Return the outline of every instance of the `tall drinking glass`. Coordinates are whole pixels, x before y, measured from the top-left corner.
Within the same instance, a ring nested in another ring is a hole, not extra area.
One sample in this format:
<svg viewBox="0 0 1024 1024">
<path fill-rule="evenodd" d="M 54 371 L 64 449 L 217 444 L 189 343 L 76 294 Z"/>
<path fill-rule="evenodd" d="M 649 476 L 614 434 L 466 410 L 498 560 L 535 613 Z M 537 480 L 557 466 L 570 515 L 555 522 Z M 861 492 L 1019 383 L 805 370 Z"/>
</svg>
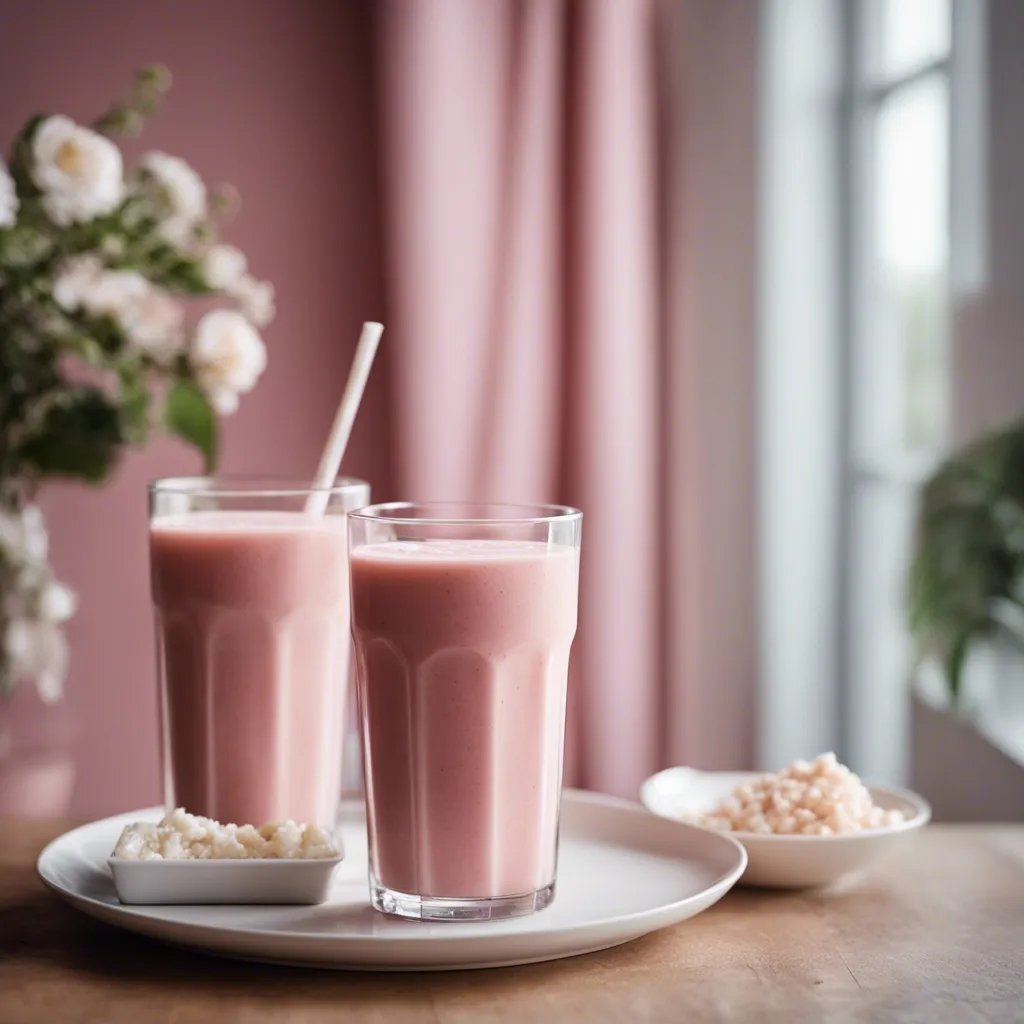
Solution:
<svg viewBox="0 0 1024 1024">
<path fill-rule="evenodd" d="M 402 916 L 442 920 L 489 919 L 527 914 L 547 906 L 554 898 L 568 662 L 576 627 L 581 513 L 568 507 L 397 503 L 363 508 L 349 517 L 353 631 L 367 806 L 371 900 L 377 910 Z"/>
<path fill-rule="evenodd" d="M 270 479 L 178 478 L 157 481 L 150 486 L 150 551 L 152 594 L 155 608 L 165 804 L 225 822 L 256 824 L 287 818 L 334 828 L 339 807 L 350 643 L 347 512 L 369 502 L 369 485 L 346 478 L 330 488 L 324 516 L 305 513 L 310 485 Z"/>
</svg>

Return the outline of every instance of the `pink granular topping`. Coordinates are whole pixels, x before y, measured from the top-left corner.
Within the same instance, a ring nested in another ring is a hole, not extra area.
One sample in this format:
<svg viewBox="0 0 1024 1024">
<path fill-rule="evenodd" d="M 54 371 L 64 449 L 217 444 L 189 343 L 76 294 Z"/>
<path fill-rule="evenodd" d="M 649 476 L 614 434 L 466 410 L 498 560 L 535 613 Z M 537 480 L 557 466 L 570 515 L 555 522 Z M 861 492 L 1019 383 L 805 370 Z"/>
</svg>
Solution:
<svg viewBox="0 0 1024 1024">
<path fill-rule="evenodd" d="M 834 753 L 824 753 L 811 762 L 798 760 L 782 771 L 741 784 L 714 808 L 697 817 L 695 824 L 718 830 L 766 834 L 825 836 L 849 834 L 901 823 L 906 819 L 900 810 L 886 810 L 874 804 L 869 790 L 849 768 L 838 762 Z"/>
</svg>

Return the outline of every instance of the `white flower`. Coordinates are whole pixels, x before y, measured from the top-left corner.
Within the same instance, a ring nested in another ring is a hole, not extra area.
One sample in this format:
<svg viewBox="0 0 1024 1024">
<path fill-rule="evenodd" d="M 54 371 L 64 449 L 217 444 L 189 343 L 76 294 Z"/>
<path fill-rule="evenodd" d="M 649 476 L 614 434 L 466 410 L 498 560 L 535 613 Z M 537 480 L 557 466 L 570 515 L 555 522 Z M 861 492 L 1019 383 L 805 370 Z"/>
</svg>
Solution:
<svg viewBox="0 0 1024 1024">
<path fill-rule="evenodd" d="M 75 595 L 66 587 L 54 580 L 46 560 L 47 538 L 43 517 L 38 508 L 30 505 L 19 511 L 0 509 L 0 553 L 2 557 L 4 578 L 0 596 L 0 611 L 3 621 L 1 637 L 3 649 L 0 655 L 7 682 L 35 681 L 44 700 L 56 700 L 60 695 L 67 666 L 67 645 L 59 626 L 75 612 Z"/>
<path fill-rule="evenodd" d="M 216 410 L 224 416 L 234 412 L 238 405 L 238 394 L 251 391 L 266 366 L 266 351 L 262 339 L 250 323 L 237 312 L 229 310 L 216 310 L 205 315 L 197 326 L 191 349 L 191 359 L 198 381 Z"/>
<path fill-rule="evenodd" d="M 34 622 L 27 619 L 14 619 L 7 624 L 4 639 L 4 651 L 10 674 L 20 679 L 33 674 L 33 669 L 37 659 Z"/>
<path fill-rule="evenodd" d="M 144 279 L 145 287 L 125 294 L 123 302 L 115 313 L 116 319 L 127 335 L 131 345 L 161 363 L 169 363 L 181 350 L 184 343 L 183 325 L 184 311 L 180 303 L 164 290 L 154 286 Z"/>
<path fill-rule="evenodd" d="M 54 300 L 66 311 L 72 312 L 86 305 L 88 297 L 95 287 L 104 269 L 102 262 L 96 257 L 91 255 L 75 256 L 66 261 L 60 268 L 54 280 L 53 291 Z"/>
<path fill-rule="evenodd" d="M 147 153 L 141 160 L 141 165 L 155 180 L 163 190 L 172 214 L 184 217 L 194 221 L 203 218 L 206 212 L 206 188 L 201 178 L 184 160 L 158 151 Z"/>
<path fill-rule="evenodd" d="M 43 121 L 36 130 L 32 142 L 33 159 L 32 178 L 41 191 L 44 210 L 55 224 L 64 227 L 74 222 L 86 222 L 111 212 L 120 204 L 123 192 L 123 165 L 120 149 L 108 139 L 61 116 L 52 116 Z"/>
<path fill-rule="evenodd" d="M 273 320 L 275 313 L 275 295 L 273 285 L 268 282 L 260 282 L 246 274 L 228 291 L 238 304 L 242 314 L 256 326 L 265 326 Z"/>
<path fill-rule="evenodd" d="M 84 309 L 93 316 L 108 316 L 114 319 L 126 334 L 131 345 L 160 362 L 170 361 L 181 350 L 184 340 L 183 329 L 184 309 L 168 292 L 153 285 L 139 272 L 127 270 L 106 270 L 98 259 L 92 256 L 80 256 L 66 262 L 54 281 L 54 300 L 68 312 Z"/>
<path fill-rule="evenodd" d="M 108 316 L 120 322 L 124 313 L 130 306 L 143 298 L 150 287 L 148 280 L 140 272 L 127 270 L 103 270 L 83 297 L 82 306 L 94 316 Z"/>
<path fill-rule="evenodd" d="M 53 291 L 55 301 L 68 312 L 84 309 L 93 316 L 108 316 L 117 319 L 130 304 L 140 301 L 152 287 L 140 272 L 127 270 L 107 270 L 97 257 L 90 255 L 72 257 L 63 264 L 55 279 Z"/>
<path fill-rule="evenodd" d="M 58 626 L 50 622 L 25 619 L 15 619 L 8 623 L 4 638 L 6 660 L 11 677 L 20 680 L 34 680 L 43 699 L 51 702 L 57 700 L 61 695 L 68 662 L 68 651 L 65 637 Z"/>
<path fill-rule="evenodd" d="M 238 410 L 239 402 L 239 395 L 229 390 L 220 388 L 213 388 L 208 391 L 208 397 L 212 406 L 217 413 L 223 416 L 231 415 Z"/>
<path fill-rule="evenodd" d="M 23 556 L 23 531 L 21 519 L 18 515 L 3 511 L 0 515 L 0 548 L 5 559 L 12 561 L 20 561 Z"/>
<path fill-rule="evenodd" d="M 21 512 L 22 542 L 24 552 L 27 559 L 31 564 L 38 565 L 45 562 L 48 551 L 48 537 L 42 512 L 36 505 L 26 505 Z"/>
<path fill-rule="evenodd" d="M 206 216 L 207 204 L 205 185 L 197 173 L 182 159 L 160 152 L 150 152 L 143 157 L 140 165 L 153 179 L 162 192 L 167 206 L 167 217 L 160 222 L 158 231 L 167 242 L 179 248 L 187 247 L 193 240 L 197 223 Z"/>
<path fill-rule="evenodd" d="M 45 563 L 48 549 L 48 538 L 42 514 L 36 506 L 24 506 L 20 512 L 0 511 L 0 546 L 6 559 L 17 566 L 37 567 Z"/>
<path fill-rule="evenodd" d="M 73 591 L 61 583 L 51 580 L 44 587 L 39 597 L 39 612 L 40 618 L 47 622 L 58 624 L 66 621 L 73 615 L 77 605 L 77 598 Z"/>
<path fill-rule="evenodd" d="M 18 206 L 18 201 L 14 182 L 4 161 L 0 158 L 0 228 L 10 227 L 15 223 Z"/>
<path fill-rule="evenodd" d="M 244 278 L 247 266 L 246 256 L 237 248 L 230 245 L 214 245 L 205 253 L 203 260 L 203 273 L 209 287 L 219 290 L 230 290 Z"/>
<path fill-rule="evenodd" d="M 186 252 L 192 248 L 196 240 L 196 226 L 195 222 L 179 217 L 170 217 L 160 222 L 157 228 L 158 233 L 166 243 L 179 250 Z"/>
</svg>

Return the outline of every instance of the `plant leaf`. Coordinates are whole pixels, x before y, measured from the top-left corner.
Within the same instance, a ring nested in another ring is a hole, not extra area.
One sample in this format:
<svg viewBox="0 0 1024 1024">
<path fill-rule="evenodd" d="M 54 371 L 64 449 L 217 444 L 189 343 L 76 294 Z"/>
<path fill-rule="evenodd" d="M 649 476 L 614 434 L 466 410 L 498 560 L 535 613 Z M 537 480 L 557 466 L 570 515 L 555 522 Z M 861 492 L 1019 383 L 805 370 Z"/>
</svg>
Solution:
<svg viewBox="0 0 1024 1024">
<path fill-rule="evenodd" d="M 946 660 L 946 673 L 952 704 L 955 710 L 960 706 L 962 694 L 963 671 L 966 663 L 966 658 L 975 635 L 975 630 L 974 626 L 968 626 L 961 632 L 952 646 Z"/>
<path fill-rule="evenodd" d="M 47 411 L 38 427 L 20 444 L 18 456 L 33 474 L 79 478 L 94 483 L 100 482 L 108 474 L 123 441 L 119 408 L 99 388 L 82 386 L 68 389 Z"/>
<path fill-rule="evenodd" d="M 140 363 L 126 360 L 117 368 L 120 381 L 120 407 L 122 430 L 127 441 L 132 444 L 143 444 L 148 437 L 150 396 Z"/>
<path fill-rule="evenodd" d="M 28 120 L 14 141 L 9 167 L 10 172 L 15 181 L 19 198 L 23 201 L 38 196 L 40 191 L 31 178 L 31 169 L 32 163 L 31 144 L 34 134 L 47 115 L 38 114 Z"/>
<path fill-rule="evenodd" d="M 205 277 L 201 266 L 197 261 L 180 256 L 172 250 L 165 247 L 162 251 L 153 254 L 147 276 L 155 282 L 174 291 L 197 296 L 216 294 L 216 290 L 210 286 Z"/>
<path fill-rule="evenodd" d="M 53 250 L 53 243 L 48 237 L 32 227 L 19 225 L 4 231 L 0 240 L 0 263 L 9 269 L 16 270 L 35 266 L 49 257 Z"/>
<path fill-rule="evenodd" d="M 173 384 L 167 397 L 164 409 L 164 422 L 169 431 L 196 447 L 203 454 L 206 472 L 211 473 L 215 469 L 217 456 L 217 420 L 208 399 L 192 382 L 179 379 Z"/>
</svg>

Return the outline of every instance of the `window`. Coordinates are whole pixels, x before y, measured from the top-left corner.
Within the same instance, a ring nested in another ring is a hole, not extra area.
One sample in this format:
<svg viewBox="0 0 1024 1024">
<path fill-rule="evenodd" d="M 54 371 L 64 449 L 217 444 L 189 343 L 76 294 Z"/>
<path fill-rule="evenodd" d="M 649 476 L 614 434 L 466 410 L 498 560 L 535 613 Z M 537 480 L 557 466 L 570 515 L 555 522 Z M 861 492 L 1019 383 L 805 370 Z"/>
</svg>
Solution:
<svg viewBox="0 0 1024 1024">
<path fill-rule="evenodd" d="M 846 261 L 845 354 L 843 457 L 843 511 L 839 642 L 841 747 L 857 770 L 870 778 L 899 781 L 905 773 L 909 655 L 903 596 L 917 486 L 941 455 L 949 434 L 950 143 L 953 0 L 851 0 L 848 10 L 847 175 L 844 241 Z"/>
<path fill-rule="evenodd" d="M 759 767 L 774 768 L 821 750 L 833 749 L 858 772 L 882 783 L 903 781 L 908 766 L 910 645 L 905 623 L 904 591 L 917 487 L 941 458 L 952 436 L 952 297 L 980 287 L 986 273 L 983 84 L 985 3 L 977 0 L 763 0 L 762 8 L 759 180 L 759 488 Z"/>
</svg>

